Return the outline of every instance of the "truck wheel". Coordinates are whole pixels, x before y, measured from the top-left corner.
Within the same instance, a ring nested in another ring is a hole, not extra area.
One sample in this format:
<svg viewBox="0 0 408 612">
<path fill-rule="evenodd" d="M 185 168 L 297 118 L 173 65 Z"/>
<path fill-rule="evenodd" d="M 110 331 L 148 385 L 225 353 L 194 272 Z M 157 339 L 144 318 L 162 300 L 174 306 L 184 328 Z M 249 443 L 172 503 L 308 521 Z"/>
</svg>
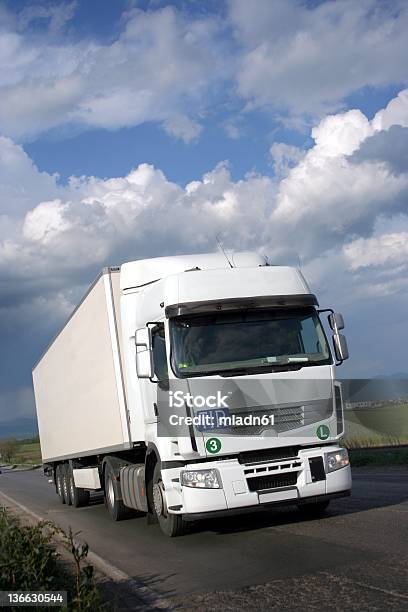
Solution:
<svg viewBox="0 0 408 612">
<path fill-rule="evenodd" d="M 320 516 L 325 513 L 330 503 L 330 499 L 325 501 L 322 501 L 313 503 L 309 503 L 301 504 L 298 507 L 301 512 L 306 516 L 311 518 Z"/>
<path fill-rule="evenodd" d="M 63 468 L 62 464 L 58 464 L 56 468 L 56 490 L 62 504 L 66 504 L 66 500 L 64 492 L 63 481 Z"/>
<path fill-rule="evenodd" d="M 76 508 L 86 506 L 89 504 L 90 496 L 90 492 L 82 488 L 76 487 L 74 480 L 72 469 L 69 468 L 68 481 L 69 490 L 69 494 L 72 505 Z"/>
<path fill-rule="evenodd" d="M 68 505 L 72 505 L 72 501 L 70 496 L 69 483 L 69 473 L 70 471 L 69 464 L 63 464 L 61 467 L 62 478 L 63 494 L 64 492 L 65 503 Z"/>
<path fill-rule="evenodd" d="M 113 469 L 109 463 L 106 464 L 104 481 L 105 485 L 105 504 L 111 517 L 116 521 L 120 521 L 135 516 L 135 511 L 124 505 L 122 500 L 117 499 L 117 496 L 114 479 L 115 474 Z"/>
<path fill-rule="evenodd" d="M 159 523 L 161 529 L 164 534 L 170 537 L 175 537 L 183 535 L 189 532 L 191 524 L 184 521 L 180 515 L 170 514 L 168 513 L 164 491 L 164 486 L 162 480 L 160 467 L 159 463 L 156 463 L 153 475 L 153 480 L 152 497 L 154 513 Z"/>
</svg>

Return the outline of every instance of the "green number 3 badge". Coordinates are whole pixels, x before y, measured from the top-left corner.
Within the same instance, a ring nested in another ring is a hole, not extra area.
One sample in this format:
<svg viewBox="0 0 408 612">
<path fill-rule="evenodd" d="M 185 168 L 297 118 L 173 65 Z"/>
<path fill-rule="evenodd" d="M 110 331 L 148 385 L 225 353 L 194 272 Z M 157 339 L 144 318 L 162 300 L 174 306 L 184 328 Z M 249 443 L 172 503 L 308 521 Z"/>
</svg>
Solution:
<svg viewBox="0 0 408 612">
<path fill-rule="evenodd" d="M 218 453 L 221 449 L 222 445 L 220 440 L 217 438 L 209 438 L 206 443 L 206 448 L 209 453 L 214 454 Z"/>
</svg>

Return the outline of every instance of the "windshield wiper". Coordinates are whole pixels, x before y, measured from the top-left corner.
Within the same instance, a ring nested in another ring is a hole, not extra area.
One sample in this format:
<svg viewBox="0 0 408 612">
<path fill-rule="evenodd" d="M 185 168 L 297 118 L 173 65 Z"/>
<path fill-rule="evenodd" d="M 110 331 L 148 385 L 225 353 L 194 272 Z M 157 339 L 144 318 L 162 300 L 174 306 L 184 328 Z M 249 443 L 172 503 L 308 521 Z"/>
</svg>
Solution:
<svg viewBox="0 0 408 612">
<path fill-rule="evenodd" d="M 234 368 L 216 369 L 208 371 L 187 372 L 181 377 L 184 378 L 206 376 L 218 376 L 225 377 L 251 375 L 275 372 L 290 371 L 297 371 L 305 367 L 324 365 L 326 365 L 331 362 L 325 360 L 313 361 L 297 361 L 282 363 L 275 363 L 253 366 L 239 366 Z"/>
<path fill-rule="evenodd" d="M 299 370 L 307 364 L 307 362 L 299 362 L 297 363 L 275 364 L 259 366 L 253 366 L 245 368 L 235 368 L 222 370 L 218 370 L 213 374 L 217 374 L 223 377 L 234 376 L 258 374 L 274 372 L 287 371 L 294 371 Z"/>
</svg>

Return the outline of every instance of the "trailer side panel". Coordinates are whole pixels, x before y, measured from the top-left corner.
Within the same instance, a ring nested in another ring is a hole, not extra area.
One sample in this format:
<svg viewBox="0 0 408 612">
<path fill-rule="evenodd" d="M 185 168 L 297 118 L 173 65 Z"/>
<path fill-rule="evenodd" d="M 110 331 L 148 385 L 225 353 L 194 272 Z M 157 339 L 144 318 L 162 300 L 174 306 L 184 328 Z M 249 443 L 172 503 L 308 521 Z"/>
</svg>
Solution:
<svg viewBox="0 0 408 612">
<path fill-rule="evenodd" d="M 114 327 L 115 311 L 109 286 L 116 288 L 118 283 L 110 283 L 110 270 L 101 275 L 32 372 L 43 461 L 50 461 L 62 458 L 78 457 L 116 449 L 129 447 L 129 433 L 126 410 L 126 400 L 118 369 L 121 361 Z"/>
</svg>

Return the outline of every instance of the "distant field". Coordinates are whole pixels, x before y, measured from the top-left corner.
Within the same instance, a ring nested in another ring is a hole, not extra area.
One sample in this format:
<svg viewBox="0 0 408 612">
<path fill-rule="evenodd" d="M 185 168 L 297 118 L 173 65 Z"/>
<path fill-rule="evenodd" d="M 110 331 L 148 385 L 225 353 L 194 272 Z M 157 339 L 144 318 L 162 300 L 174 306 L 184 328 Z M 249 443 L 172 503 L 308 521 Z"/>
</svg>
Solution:
<svg viewBox="0 0 408 612">
<path fill-rule="evenodd" d="M 21 459 L 21 463 L 41 463 L 41 459 L 40 444 L 38 440 L 37 442 L 33 442 L 25 443 L 23 442 L 19 444 L 16 456 Z"/>
<path fill-rule="evenodd" d="M 408 404 L 402 404 L 396 405 L 392 404 L 373 408 L 361 408 L 349 410 L 345 410 L 346 430 L 346 436 L 343 441 L 348 448 L 354 448 L 408 444 Z"/>
<path fill-rule="evenodd" d="M 30 439 L 28 440 L 23 440 L 13 441 L 11 448 L 11 456 L 9 460 L 5 460 L 4 455 L 2 452 L 2 447 L 3 441 L 0 441 L 0 453 L 2 453 L 3 457 L 0 461 L 7 463 L 18 464 L 38 464 L 42 463 L 40 448 L 40 444 L 38 439 Z"/>
</svg>

